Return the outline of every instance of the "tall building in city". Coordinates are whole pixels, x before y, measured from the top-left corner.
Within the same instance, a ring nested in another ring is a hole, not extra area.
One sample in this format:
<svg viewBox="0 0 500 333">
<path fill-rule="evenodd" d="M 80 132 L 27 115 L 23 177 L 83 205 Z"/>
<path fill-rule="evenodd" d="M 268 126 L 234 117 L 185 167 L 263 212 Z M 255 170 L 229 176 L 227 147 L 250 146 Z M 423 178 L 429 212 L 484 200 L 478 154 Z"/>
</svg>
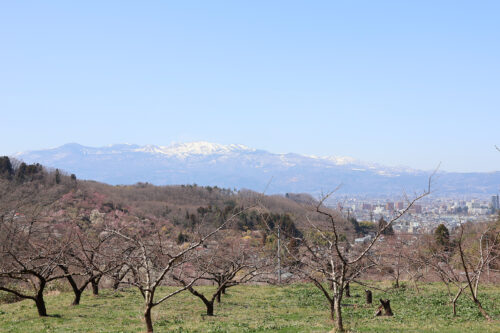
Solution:
<svg viewBox="0 0 500 333">
<path fill-rule="evenodd" d="M 491 198 L 491 202 L 490 204 L 492 212 L 492 213 L 496 213 L 500 208 L 499 195 L 497 194 L 498 195 L 493 195 Z"/>
<path fill-rule="evenodd" d="M 415 204 L 411 207 L 410 212 L 416 214 L 421 214 L 422 212 L 422 206 L 417 204 Z"/>
<path fill-rule="evenodd" d="M 371 204 L 363 203 L 362 205 L 362 209 L 365 210 L 370 210 L 372 209 L 372 205 Z"/>
<path fill-rule="evenodd" d="M 389 211 L 394 211 L 395 206 L 394 203 L 395 202 L 387 202 L 386 205 L 386 210 Z"/>
</svg>

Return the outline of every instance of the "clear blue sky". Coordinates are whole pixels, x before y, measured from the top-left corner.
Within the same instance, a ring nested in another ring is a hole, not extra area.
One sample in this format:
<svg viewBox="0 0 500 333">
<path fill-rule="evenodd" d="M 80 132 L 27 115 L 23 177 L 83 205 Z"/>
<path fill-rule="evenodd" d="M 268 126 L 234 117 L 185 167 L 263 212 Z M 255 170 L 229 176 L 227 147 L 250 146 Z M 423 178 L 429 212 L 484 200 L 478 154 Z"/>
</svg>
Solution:
<svg viewBox="0 0 500 333">
<path fill-rule="evenodd" d="M 500 169 L 500 153 L 493 148 L 500 143 L 500 1 L 196 1 L 3 1 L 0 6 L 0 154 L 58 146 L 70 142 L 99 146 L 115 143 L 160 144 L 202 140 L 220 143 L 238 143 L 271 151 L 326 155 L 344 155 L 389 165 L 403 165 L 432 170 L 441 160 L 443 171 L 491 171 Z"/>
</svg>

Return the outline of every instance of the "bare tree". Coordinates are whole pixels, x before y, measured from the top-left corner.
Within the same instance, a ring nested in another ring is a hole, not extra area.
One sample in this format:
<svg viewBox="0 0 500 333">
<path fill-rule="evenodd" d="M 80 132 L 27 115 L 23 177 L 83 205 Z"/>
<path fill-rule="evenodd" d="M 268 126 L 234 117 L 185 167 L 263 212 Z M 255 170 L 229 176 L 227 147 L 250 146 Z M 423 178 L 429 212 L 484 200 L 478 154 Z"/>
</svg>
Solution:
<svg viewBox="0 0 500 333">
<path fill-rule="evenodd" d="M 377 231 L 375 235 L 367 245 L 351 245 L 346 235 L 341 233 L 342 217 L 323 206 L 325 202 L 333 192 L 323 196 L 315 207 L 315 212 L 326 218 L 328 224 L 323 227 L 315 224 L 308 220 L 309 224 L 319 237 L 318 241 L 312 241 L 306 237 L 299 239 L 303 246 L 300 255 L 293 255 L 302 265 L 298 270 L 303 274 L 322 292 L 330 305 L 330 315 L 335 324 L 336 330 L 342 332 L 344 328 L 342 313 L 342 301 L 346 285 L 353 281 L 368 269 L 375 265 L 371 259 L 372 250 L 385 231 L 410 210 L 414 203 L 426 196 L 430 193 L 431 178 L 429 178 L 428 189 L 408 202 L 405 209 L 395 212 L 393 217 Z M 322 283 L 327 281 L 327 287 Z"/>
<path fill-rule="evenodd" d="M 402 252 L 403 257 L 404 257 L 402 270 L 403 269 L 409 281 L 413 283 L 413 286 L 417 294 L 419 294 L 420 290 L 418 286 L 419 281 L 424 278 L 424 273 L 427 267 L 425 263 L 419 260 L 414 260 L 420 256 L 419 249 L 419 239 L 417 236 L 409 237 L 405 251 Z"/>
<path fill-rule="evenodd" d="M 221 302 L 221 294 L 224 294 L 228 288 L 245 283 L 249 282 L 260 274 L 260 270 L 268 265 L 267 261 L 261 257 L 259 251 L 251 247 L 248 242 L 225 235 L 226 237 L 220 237 L 219 240 L 208 245 L 207 249 L 204 249 L 204 253 L 193 260 L 193 264 L 196 268 L 195 272 L 200 280 L 212 281 L 217 287 L 207 294 L 203 293 L 193 285 L 189 286 L 189 281 L 193 279 L 192 275 L 188 280 L 180 276 L 174 275 L 173 279 L 184 286 L 188 286 L 188 291 L 202 300 L 206 307 L 206 313 L 209 317 L 214 315 L 214 301 Z"/>
<path fill-rule="evenodd" d="M 406 235 L 391 235 L 385 237 L 383 242 L 379 242 L 374 248 L 372 259 L 375 264 L 376 262 L 376 269 L 383 275 L 389 275 L 393 281 L 393 288 L 400 288 L 400 279 L 404 272 L 404 267 L 405 255 L 407 251 L 407 245 L 412 240 Z"/>
<path fill-rule="evenodd" d="M 467 285 L 461 273 L 460 266 L 457 261 L 455 248 L 451 246 L 445 246 L 431 242 L 429 238 L 424 238 L 417 248 L 420 250 L 411 257 L 411 260 L 427 267 L 436 273 L 442 283 L 446 286 L 450 303 L 452 308 L 453 315 L 456 316 L 456 305 L 459 298 L 467 287 Z M 455 287 L 456 291 L 453 291 L 453 287 Z"/>
<path fill-rule="evenodd" d="M 239 214 L 237 213 L 228 218 L 216 228 L 188 244 L 178 245 L 171 241 L 166 239 L 161 231 L 161 226 L 156 226 L 154 230 L 147 230 L 139 231 L 134 229 L 130 226 L 119 228 L 108 228 L 107 232 L 112 233 L 121 239 L 121 245 L 129 249 L 128 266 L 131 272 L 132 280 L 121 282 L 138 288 L 144 300 L 144 316 L 147 332 L 153 332 L 153 325 L 151 313 L 153 308 L 192 286 L 200 277 L 203 273 L 195 276 L 188 281 L 181 287 L 163 296 L 156 297 L 157 290 L 167 276 L 174 273 L 178 276 L 183 276 L 182 272 L 190 266 L 189 263 L 192 259 L 194 251 L 207 241 L 207 239 L 221 230 Z"/>
<path fill-rule="evenodd" d="M 497 253 L 493 250 L 497 248 L 500 242 L 500 231 L 493 226 L 486 226 L 483 231 L 477 233 L 476 239 L 468 240 L 464 238 L 464 227 L 463 223 L 460 227 L 460 232 L 457 240 L 461 266 L 464 271 L 466 279 L 466 284 L 470 291 L 470 295 L 472 299 L 477 306 L 480 312 L 487 320 L 491 320 L 491 318 L 482 305 L 478 297 L 478 290 L 480 283 L 482 274 L 489 264 L 497 258 Z M 476 242 L 477 246 L 477 251 L 470 251 L 474 248 L 471 245 L 466 248 L 464 243 L 468 241 Z"/>
<path fill-rule="evenodd" d="M 48 283 L 52 281 L 66 277 L 66 273 L 59 271 L 59 265 L 67 248 L 68 240 L 57 238 L 53 229 L 50 225 L 35 220 L 22 217 L 15 219 L 7 219 L 3 216 L 0 225 L 0 290 L 8 292 L 24 299 L 30 299 L 34 301 L 40 316 L 47 316 L 47 312 L 43 293 Z"/>
<path fill-rule="evenodd" d="M 59 264 L 64 256 L 69 244 L 68 239 L 62 231 L 62 226 L 50 220 L 51 207 L 62 195 L 68 191 L 66 184 L 52 184 L 47 172 L 39 165 L 23 166 L 24 169 L 20 170 L 22 163 L 13 168 L 17 177 L 0 178 L 0 192 L 2 200 L 0 202 L 0 290 L 8 292 L 24 299 L 30 299 L 34 301 L 40 316 L 48 316 L 43 295 L 47 284 L 54 280 L 63 278 L 67 275 L 59 270 Z"/>
<path fill-rule="evenodd" d="M 491 319 L 478 298 L 478 290 L 482 277 L 483 273 L 498 256 L 496 252 L 500 241 L 499 231 L 495 229 L 495 225 L 490 225 L 482 223 L 477 225 L 460 225 L 459 231 L 455 242 L 445 246 L 428 242 L 421 245 L 421 253 L 413 258 L 414 261 L 418 261 L 430 268 L 437 274 L 442 283 L 446 286 L 454 317 L 456 314 L 456 307 L 457 301 L 467 288 L 470 290 L 472 300 L 477 306 L 481 314 L 487 319 Z M 456 290 L 452 292 L 453 285 Z M 466 234 L 463 233 L 467 230 Z"/>
<path fill-rule="evenodd" d="M 72 225 L 68 225 L 66 231 L 72 235 L 71 245 L 67 250 L 63 259 L 59 265 L 60 269 L 66 274 L 66 278 L 71 286 L 75 296 L 72 305 L 77 305 L 80 303 L 81 295 L 88 285 L 92 285 L 92 293 L 97 296 L 99 291 L 98 287 L 99 282 L 103 275 L 116 271 L 127 261 L 127 253 L 123 252 L 121 247 L 116 247 L 112 248 L 109 246 L 111 238 L 115 236 L 113 233 L 104 233 L 96 227 L 83 230 L 75 223 Z M 112 256 L 108 255 L 110 251 L 114 252 Z M 108 259 L 113 258 L 113 260 Z"/>
</svg>

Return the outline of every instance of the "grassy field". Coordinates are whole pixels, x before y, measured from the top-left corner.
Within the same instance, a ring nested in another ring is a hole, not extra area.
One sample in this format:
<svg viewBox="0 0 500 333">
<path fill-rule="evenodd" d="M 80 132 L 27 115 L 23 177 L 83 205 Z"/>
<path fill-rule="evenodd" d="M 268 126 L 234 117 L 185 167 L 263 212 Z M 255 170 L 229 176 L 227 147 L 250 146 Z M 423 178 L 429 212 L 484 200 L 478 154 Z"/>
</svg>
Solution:
<svg viewBox="0 0 500 333">
<path fill-rule="evenodd" d="M 303 284 L 283 287 L 269 286 L 240 286 L 230 289 L 223 299 L 222 304 L 216 306 L 215 317 L 208 317 L 204 315 L 205 308 L 201 301 L 187 292 L 180 294 L 153 310 L 153 318 L 156 332 L 329 332 L 334 325 L 330 322 L 325 298 L 312 286 Z M 425 284 L 418 295 L 413 289 L 402 288 L 385 294 L 374 290 L 374 301 L 381 297 L 390 298 L 395 317 L 373 317 L 376 305 L 368 306 L 364 305 L 364 288 L 357 286 L 351 287 L 353 297 L 345 299 L 344 320 L 349 331 L 358 332 L 500 332 L 500 286 L 486 286 L 482 288 L 481 298 L 484 306 L 495 320 L 491 322 L 484 321 L 468 297 L 462 297 L 458 304 L 458 317 L 452 317 L 445 289 L 436 284 Z M 0 332 L 140 332 L 145 330 L 142 320 L 142 298 L 134 289 L 118 292 L 102 290 L 101 295 L 95 298 L 88 293 L 83 295 L 81 305 L 74 307 L 69 306 L 73 294 L 53 292 L 46 297 L 48 310 L 50 317 L 39 319 L 33 302 L 28 300 L 11 304 L 0 304 Z"/>
</svg>

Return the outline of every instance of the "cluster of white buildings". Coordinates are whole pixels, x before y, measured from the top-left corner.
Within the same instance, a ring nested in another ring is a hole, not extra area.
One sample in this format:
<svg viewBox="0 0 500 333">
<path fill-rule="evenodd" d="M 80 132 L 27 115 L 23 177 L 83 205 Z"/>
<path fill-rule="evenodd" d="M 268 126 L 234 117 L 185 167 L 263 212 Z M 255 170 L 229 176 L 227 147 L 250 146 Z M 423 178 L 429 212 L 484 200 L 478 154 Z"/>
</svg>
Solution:
<svg viewBox="0 0 500 333">
<path fill-rule="evenodd" d="M 467 222 L 477 222 L 486 221 L 493 218 L 493 214 L 497 214 L 500 210 L 499 195 L 494 195 L 489 198 L 470 198 L 466 199 L 446 198 L 427 198 L 411 206 L 407 213 L 398 220 L 393 226 L 395 233 L 427 233 L 431 232 L 441 223 L 445 225 L 451 230 L 457 227 L 462 223 Z M 337 202 L 337 208 L 347 217 L 354 217 L 359 221 L 377 222 L 382 217 L 386 220 L 390 220 L 396 213 L 404 211 L 408 206 L 408 201 L 391 201 L 386 198 L 382 199 L 364 199 L 350 198 L 342 202 Z"/>
</svg>

